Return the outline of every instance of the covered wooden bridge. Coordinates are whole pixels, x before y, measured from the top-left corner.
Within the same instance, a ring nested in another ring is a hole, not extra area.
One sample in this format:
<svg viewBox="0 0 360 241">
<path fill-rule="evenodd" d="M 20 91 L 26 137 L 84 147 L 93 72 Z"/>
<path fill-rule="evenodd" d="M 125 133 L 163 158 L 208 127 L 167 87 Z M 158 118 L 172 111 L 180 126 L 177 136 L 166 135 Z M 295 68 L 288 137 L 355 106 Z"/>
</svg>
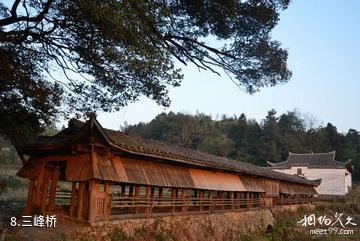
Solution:
<svg viewBox="0 0 360 241">
<path fill-rule="evenodd" d="M 244 210 L 282 205 L 309 203 L 316 192 L 314 187 L 320 184 L 320 180 L 310 181 L 297 176 L 284 174 L 249 164 L 170 145 L 125 134 L 120 132 L 102 128 L 93 115 L 86 123 L 71 119 L 68 128 L 51 137 L 39 137 L 35 143 L 18 147 L 20 153 L 26 160 L 18 175 L 30 180 L 27 204 L 24 213 L 47 213 L 62 212 L 72 217 L 93 222 L 99 220 L 144 216 L 184 214 L 189 213 L 204 213 Z"/>
</svg>

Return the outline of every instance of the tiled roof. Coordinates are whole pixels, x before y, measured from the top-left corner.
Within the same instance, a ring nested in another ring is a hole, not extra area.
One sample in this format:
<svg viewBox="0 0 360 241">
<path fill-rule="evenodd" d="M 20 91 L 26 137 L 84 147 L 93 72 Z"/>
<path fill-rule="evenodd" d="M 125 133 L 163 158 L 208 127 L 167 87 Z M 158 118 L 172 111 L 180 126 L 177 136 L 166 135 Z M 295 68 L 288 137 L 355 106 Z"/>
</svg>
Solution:
<svg viewBox="0 0 360 241">
<path fill-rule="evenodd" d="M 109 144 L 124 151 L 135 154 L 153 157 L 159 159 L 163 159 L 178 163 L 186 164 L 201 167 L 211 168 L 228 171 L 264 177 L 316 186 L 320 184 L 320 180 L 307 180 L 301 177 L 294 175 L 290 175 L 270 170 L 268 168 L 256 166 L 252 164 L 213 155 L 173 145 L 169 145 L 158 141 L 145 139 L 118 131 L 102 128 L 100 124 L 95 120 L 89 119 L 91 120 L 85 123 L 78 121 L 73 121 L 69 123 L 69 128 L 65 129 L 53 137 L 60 140 L 61 138 L 63 143 L 69 143 L 72 137 L 76 135 L 87 126 L 96 126 L 100 131 Z M 36 148 L 42 148 L 44 144 L 42 141 L 39 143 L 33 143 L 27 147 Z M 51 140 L 49 143 L 54 144 Z"/>
<path fill-rule="evenodd" d="M 336 153 L 337 152 L 333 151 L 332 152 L 324 153 L 311 153 L 303 154 L 293 153 L 289 152 L 289 155 L 287 160 L 283 162 L 276 163 L 268 162 L 269 165 L 274 168 L 289 168 L 292 166 L 304 166 L 316 168 L 345 168 L 349 166 L 350 165 L 351 167 L 351 160 L 344 162 L 336 161 L 335 158 Z"/>
</svg>

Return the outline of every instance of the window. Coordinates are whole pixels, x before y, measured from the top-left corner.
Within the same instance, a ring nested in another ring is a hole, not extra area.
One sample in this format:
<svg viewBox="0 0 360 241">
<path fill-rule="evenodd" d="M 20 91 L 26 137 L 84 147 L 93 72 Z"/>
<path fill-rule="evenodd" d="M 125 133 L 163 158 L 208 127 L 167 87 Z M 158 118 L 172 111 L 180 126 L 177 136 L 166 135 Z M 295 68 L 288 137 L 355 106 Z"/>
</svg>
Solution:
<svg viewBox="0 0 360 241">
<path fill-rule="evenodd" d="M 297 174 L 300 175 L 302 175 L 302 169 L 300 168 L 297 169 Z"/>
</svg>

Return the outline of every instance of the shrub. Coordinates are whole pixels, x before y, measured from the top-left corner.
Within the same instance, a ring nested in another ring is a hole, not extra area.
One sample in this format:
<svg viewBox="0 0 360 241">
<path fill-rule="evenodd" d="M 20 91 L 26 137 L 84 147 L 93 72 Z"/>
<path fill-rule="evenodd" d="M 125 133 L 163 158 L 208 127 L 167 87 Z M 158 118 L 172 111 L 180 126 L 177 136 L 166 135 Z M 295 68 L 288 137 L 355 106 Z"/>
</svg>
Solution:
<svg viewBox="0 0 360 241">
<path fill-rule="evenodd" d="M 108 234 L 108 238 L 112 241 L 124 241 L 128 239 L 128 237 L 124 231 L 119 227 L 115 227 L 111 232 L 111 233 Z"/>
</svg>

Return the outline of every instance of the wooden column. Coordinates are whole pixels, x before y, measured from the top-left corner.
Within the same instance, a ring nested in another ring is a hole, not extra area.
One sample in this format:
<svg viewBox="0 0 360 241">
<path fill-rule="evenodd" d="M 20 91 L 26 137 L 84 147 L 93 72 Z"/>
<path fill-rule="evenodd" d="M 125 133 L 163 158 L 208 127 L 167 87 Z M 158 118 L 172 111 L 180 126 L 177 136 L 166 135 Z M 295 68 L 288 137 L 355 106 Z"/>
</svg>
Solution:
<svg viewBox="0 0 360 241">
<path fill-rule="evenodd" d="M 160 204 L 162 200 L 163 196 L 163 188 L 161 187 L 159 187 L 158 194 L 158 199 L 159 197 L 158 203 Z"/>
<path fill-rule="evenodd" d="M 231 208 L 233 211 L 234 207 L 234 192 L 230 192 L 230 198 Z"/>
<path fill-rule="evenodd" d="M 199 203 L 198 202 L 198 198 L 197 200 L 198 196 L 198 191 L 196 190 L 194 190 L 194 200 L 193 204 L 195 205 L 195 208 L 196 210 Z"/>
<path fill-rule="evenodd" d="M 246 194 L 246 206 L 248 210 L 250 207 L 250 194 L 248 191 Z"/>
<path fill-rule="evenodd" d="M 46 209 L 46 203 L 48 191 L 48 187 L 49 181 L 51 177 L 51 172 L 50 174 L 49 170 L 45 170 L 44 179 L 43 177 L 42 183 L 42 187 L 40 187 L 41 191 L 41 197 L 40 201 L 41 201 L 40 207 L 40 211 L 43 215 L 45 213 Z"/>
<path fill-rule="evenodd" d="M 249 208 L 253 208 L 253 193 L 251 192 L 249 193 L 249 197 L 250 203 L 249 204 Z"/>
<path fill-rule="evenodd" d="M 200 209 L 199 209 L 201 213 L 203 210 L 204 196 L 204 191 L 199 191 L 199 197 L 200 201 L 199 199 L 200 203 Z"/>
<path fill-rule="evenodd" d="M 76 188 L 77 183 L 76 182 L 72 182 L 72 189 L 71 193 L 70 206 L 70 216 L 73 217 L 75 216 L 75 197 L 77 190 L 77 186 Z"/>
<path fill-rule="evenodd" d="M 148 186 L 146 186 L 146 195 L 145 193 L 146 201 L 146 208 L 145 210 L 146 214 L 149 214 L 151 209 L 151 195 L 152 187 Z"/>
<path fill-rule="evenodd" d="M 239 208 L 239 203 L 240 193 L 239 192 L 235 192 L 234 195 L 235 202 L 234 200 L 235 203 L 234 208 L 237 209 Z"/>
<path fill-rule="evenodd" d="M 222 190 L 220 195 L 221 201 L 222 204 L 221 205 L 221 210 L 224 210 L 225 208 L 225 202 L 224 204 L 225 200 L 225 192 L 223 191 Z"/>
<path fill-rule="evenodd" d="M 175 202 L 176 204 L 177 189 L 175 188 L 171 188 L 171 195 L 172 203 L 172 207 L 171 209 L 173 213 L 176 211 Z"/>
<path fill-rule="evenodd" d="M 26 206 L 24 210 L 23 209 L 23 214 L 27 215 L 32 213 L 33 205 L 34 196 L 35 192 L 35 180 L 30 180 L 28 191 Z"/>
<path fill-rule="evenodd" d="M 155 187 L 151 187 L 151 195 L 150 193 L 151 198 L 154 197 L 155 189 Z"/>
<path fill-rule="evenodd" d="M 40 208 L 41 206 L 41 188 L 44 182 L 44 179 L 45 169 L 42 169 L 39 174 L 36 180 L 35 184 L 35 188 L 34 199 L 33 197 L 34 202 L 33 203 L 36 208 Z"/>
<path fill-rule="evenodd" d="M 84 197 L 85 184 L 84 182 L 80 182 L 79 184 L 78 195 L 77 215 L 77 216 L 78 219 L 82 219 L 83 207 L 84 199 L 83 201 Z"/>
<path fill-rule="evenodd" d="M 97 215 L 96 210 L 97 212 L 96 201 L 97 201 L 96 198 L 98 190 L 99 185 L 95 180 L 91 180 L 89 183 L 90 189 L 89 195 L 88 220 L 90 223 L 94 221 L 95 221 L 96 215 Z"/>
<path fill-rule="evenodd" d="M 121 185 L 121 191 L 120 196 L 122 197 L 126 196 L 125 195 L 126 186 L 125 185 Z"/>
<path fill-rule="evenodd" d="M 143 203 L 140 200 L 140 186 L 136 185 L 138 186 L 135 186 L 135 193 L 134 200 L 132 204 L 136 206 L 137 206 L 141 203 Z M 135 207 L 134 210 L 135 213 L 139 213 L 140 209 L 139 207 Z M 129 195 L 130 197 L 130 194 Z"/>
<path fill-rule="evenodd" d="M 128 198 L 129 196 L 129 201 L 128 205 L 133 206 L 135 205 L 135 203 L 133 199 L 132 198 L 134 195 L 134 187 L 135 186 L 131 185 L 129 187 L 129 191 Z M 132 211 L 130 212 L 135 212 L 137 211 L 133 208 L 128 209 Z"/>
<path fill-rule="evenodd" d="M 105 197 L 104 208 L 104 218 L 105 220 L 109 220 L 111 209 L 111 201 L 110 190 L 111 186 L 109 182 L 106 182 L 104 188 Z"/>
<path fill-rule="evenodd" d="M 48 209 L 49 211 L 53 211 L 55 208 L 56 191 L 57 187 L 57 183 L 60 177 L 60 172 L 59 168 L 57 168 L 53 170 L 52 174 L 51 187 L 49 201 Z"/>
<path fill-rule="evenodd" d="M 187 210 L 186 195 L 187 192 L 186 189 L 182 189 L 181 193 L 182 207 L 182 212 L 186 212 Z"/>
<path fill-rule="evenodd" d="M 212 195 L 212 191 L 209 191 L 209 198 L 208 196 L 209 200 L 209 212 L 212 212 L 213 208 L 213 200 L 211 199 L 213 199 Z"/>
<path fill-rule="evenodd" d="M 260 196 L 261 197 L 260 204 L 261 204 L 260 207 L 264 207 L 265 205 L 265 196 L 266 194 L 265 193 L 261 193 Z"/>
</svg>

